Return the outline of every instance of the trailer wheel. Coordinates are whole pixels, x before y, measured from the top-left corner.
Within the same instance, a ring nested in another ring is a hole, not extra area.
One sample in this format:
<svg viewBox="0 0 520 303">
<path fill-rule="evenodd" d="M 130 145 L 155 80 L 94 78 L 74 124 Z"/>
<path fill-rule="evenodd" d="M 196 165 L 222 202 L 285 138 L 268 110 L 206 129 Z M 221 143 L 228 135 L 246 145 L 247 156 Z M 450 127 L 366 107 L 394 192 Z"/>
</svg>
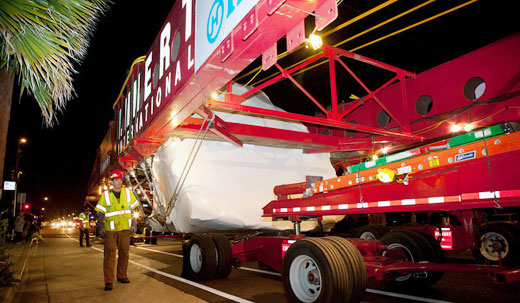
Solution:
<svg viewBox="0 0 520 303">
<path fill-rule="evenodd" d="M 324 239 L 332 242 L 341 254 L 346 265 L 349 282 L 351 281 L 352 285 L 349 284 L 350 302 L 360 302 L 364 295 L 366 290 L 367 273 L 364 260 L 359 250 L 350 242 L 346 239 L 333 236 L 324 238 Z"/>
<path fill-rule="evenodd" d="M 419 247 L 423 256 L 421 261 L 430 261 L 436 263 L 442 264 L 446 263 L 445 255 L 438 241 L 432 236 L 426 232 L 421 230 L 407 230 L 410 236 L 413 236 L 415 241 L 419 244 Z M 443 276 L 444 272 L 436 271 L 430 272 L 424 272 L 419 275 L 415 274 L 415 279 L 418 284 L 422 286 L 427 286 L 432 285 L 438 282 Z"/>
<path fill-rule="evenodd" d="M 418 236 L 411 235 L 411 232 L 400 230 L 402 231 L 393 231 L 388 233 L 380 239 L 389 248 L 383 252 L 383 256 L 393 259 L 404 261 L 418 262 L 423 260 L 423 253 L 416 240 Z M 392 286 L 415 286 L 416 279 L 414 279 L 413 273 L 398 276 L 389 284 Z"/>
<path fill-rule="evenodd" d="M 504 264 L 513 266 L 519 264 L 520 244 L 520 233 L 518 228 L 510 224 L 489 224 L 483 227 L 482 235 L 480 238 L 479 252 L 480 257 L 493 263 L 498 263 L 500 256 L 502 259 Z"/>
<path fill-rule="evenodd" d="M 356 237 L 361 239 L 368 240 L 374 240 L 379 239 L 387 233 L 388 233 L 388 229 L 385 226 L 377 224 L 370 224 L 372 225 L 367 225 L 363 226 L 357 230 L 356 235 Z"/>
<path fill-rule="evenodd" d="M 216 249 L 217 256 L 217 261 L 215 278 L 220 279 L 228 277 L 231 272 L 232 268 L 232 252 L 230 243 L 226 236 L 222 234 L 212 234 L 211 236 L 214 242 Z"/>
<path fill-rule="evenodd" d="M 217 264 L 216 251 L 215 245 L 211 236 L 201 234 L 197 234 L 191 239 L 185 249 L 183 249 L 184 254 L 183 271 L 183 276 L 195 280 L 207 280 L 211 279 L 215 276 Z"/>
<path fill-rule="evenodd" d="M 349 279 L 344 259 L 340 253 L 331 242 L 316 238 L 304 238 L 291 245 L 285 255 L 282 268 L 282 279 L 284 286 L 285 292 L 289 302 L 349 302 L 350 298 L 346 298 L 348 283 Z"/>
</svg>

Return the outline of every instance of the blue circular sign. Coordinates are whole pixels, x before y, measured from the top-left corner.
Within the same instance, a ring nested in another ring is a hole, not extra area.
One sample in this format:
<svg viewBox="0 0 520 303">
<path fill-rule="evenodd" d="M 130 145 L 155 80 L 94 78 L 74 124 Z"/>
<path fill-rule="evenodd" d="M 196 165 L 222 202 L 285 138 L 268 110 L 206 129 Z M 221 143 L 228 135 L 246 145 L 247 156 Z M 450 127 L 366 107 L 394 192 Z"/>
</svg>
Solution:
<svg viewBox="0 0 520 303">
<path fill-rule="evenodd" d="M 210 11 L 208 18 L 207 25 L 207 39 L 211 44 L 215 42 L 221 29 L 223 21 L 224 13 L 224 5 L 223 0 L 216 0 L 213 4 Z"/>
</svg>

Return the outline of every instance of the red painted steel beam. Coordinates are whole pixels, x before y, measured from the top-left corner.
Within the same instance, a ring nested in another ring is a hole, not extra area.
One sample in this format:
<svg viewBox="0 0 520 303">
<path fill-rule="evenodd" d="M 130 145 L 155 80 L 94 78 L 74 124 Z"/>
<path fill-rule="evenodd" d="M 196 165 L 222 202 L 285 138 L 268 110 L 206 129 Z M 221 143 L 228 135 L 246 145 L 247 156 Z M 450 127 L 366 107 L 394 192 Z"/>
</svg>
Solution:
<svg viewBox="0 0 520 303">
<path fill-rule="evenodd" d="M 282 142 L 296 144 L 311 144 L 326 147 L 338 146 L 345 143 L 347 139 L 317 134 L 294 131 L 242 124 L 227 122 L 229 133 L 243 140 L 259 138 L 269 139 L 275 142 Z M 189 118 L 177 129 L 196 133 L 200 128 L 203 119 Z M 353 142 L 357 142 L 360 140 L 356 138 Z"/>
<path fill-rule="evenodd" d="M 307 186 L 307 182 L 301 182 L 299 183 L 287 184 L 275 186 L 273 189 L 273 193 L 278 196 L 282 195 L 301 194 L 305 192 Z"/>
<path fill-rule="evenodd" d="M 334 147 L 320 148 L 313 148 L 305 149 L 305 152 L 309 154 L 314 153 L 325 153 L 338 152 L 353 151 L 368 150 L 373 149 L 374 145 L 370 143 L 358 143 L 360 144 L 350 145 L 342 145 Z"/>
<path fill-rule="evenodd" d="M 229 127 L 227 123 L 206 107 L 203 106 L 195 112 L 199 115 L 203 117 L 211 123 L 209 127 L 209 131 L 215 134 L 224 140 L 233 145 L 239 147 L 243 146 L 242 142 L 235 137 L 228 131 Z M 201 121 L 199 124 L 203 122 Z"/>
<path fill-rule="evenodd" d="M 243 99 L 261 90 L 266 87 L 271 85 L 284 78 L 284 74 L 280 74 L 274 78 L 250 90 L 239 96 L 240 99 Z M 292 74 L 292 73 L 309 65 L 322 58 L 323 58 L 323 53 L 320 53 L 320 54 L 288 70 L 287 71 L 288 74 Z"/>
<path fill-rule="evenodd" d="M 211 108 L 220 109 L 243 112 L 244 113 L 254 114 L 267 117 L 280 118 L 285 120 L 305 122 L 315 124 L 329 126 L 338 128 L 354 130 L 367 133 L 385 135 L 393 137 L 404 138 L 408 139 L 421 140 L 422 136 L 391 131 L 374 127 L 370 127 L 326 119 L 291 113 L 283 112 L 272 110 L 234 104 L 229 104 L 222 102 L 211 100 L 208 105 Z"/>
<path fill-rule="evenodd" d="M 517 281 L 520 277 L 518 269 L 511 269 L 506 267 L 498 266 L 463 264 L 442 264 L 426 262 L 428 263 L 418 263 L 402 261 L 397 261 L 384 265 L 380 265 L 381 260 L 373 263 L 369 261 L 365 263 L 368 271 L 373 273 L 375 278 L 379 280 L 384 280 L 387 274 L 407 272 L 430 272 L 434 271 L 451 272 L 459 272 L 482 273 L 494 275 L 500 273 L 504 275 L 508 275 L 511 282 Z M 386 259 L 389 261 L 394 261 Z"/>
<path fill-rule="evenodd" d="M 333 215 L 422 211 L 439 211 L 462 210 L 493 208 L 497 207 L 497 203 L 502 207 L 520 207 L 520 190 L 517 180 L 508 176 L 515 175 L 516 169 L 511 163 L 517 163 L 520 158 L 520 150 L 489 157 L 493 171 L 500 171 L 500 174 L 493 174 L 493 184 L 491 184 L 487 159 L 483 158 L 465 161 L 459 165 L 453 167 L 433 169 L 414 174 L 408 185 L 394 183 L 386 184 L 375 181 L 359 186 L 353 186 L 305 198 L 285 200 L 276 200 L 271 202 L 264 207 L 264 216 L 277 217 L 286 217 L 294 215 L 305 216 Z M 489 192 L 494 190 L 500 192 L 496 204 Z M 360 190 L 363 196 L 363 207 L 359 204 L 360 200 Z"/>
<path fill-rule="evenodd" d="M 243 143 L 233 135 L 229 132 L 229 127 L 226 122 L 217 116 L 215 116 L 215 118 L 211 126 L 210 127 L 210 131 L 215 134 L 222 138 L 227 142 L 237 147 L 242 147 Z"/>
<path fill-rule="evenodd" d="M 369 64 L 386 70 L 392 71 L 399 75 L 403 75 L 409 77 L 415 77 L 414 73 L 404 70 L 382 62 L 345 50 L 328 45 L 323 45 L 324 51 L 327 51 L 335 53 L 348 58 Z"/>
<path fill-rule="evenodd" d="M 376 93 L 371 91 L 370 90 L 355 74 L 347 65 L 336 56 L 335 57 L 334 59 L 338 61 L 348 72 L 362 87 L 366 90 L 370 97 L 370 99 L 374 99 L 379 106 L 398 124 L 401 129 L 405 130 L 405 127 L 403 125 L 389 109 L 376 97 Z M 383 88 L 381 88 L 377 90 L 379 91 Z M 392 81 L 393 82 L 395 78 L 393 78 Z M 388 81 L 386 84 L 389 85 Z M 407 133 L 408 131 L 409 133 L 409 127 L 408 129 Z M 399 75 L 395 77 L 399 77 Z"/>
<path fill-rule="evenodd" d="M 331 97 L 332 113 L 332 117 L 330 118 L 337 120 L 339 119 L 338 109 L 337 98 L 337 83 L 336 77 L 335 62 L 332 58 L 332 56 L 336 56 L 329 53 L 325 52 L 329 60 L 329 64 L 330 90 Z"/>
<path fill-rule="evenodd" d="M 452 136 L 451 124 L 460 124 L 464 125 L 470 123 L 476 128 L 493 125 L 503 122 L 520 121 L 520 113 L 518 106 L 520 99 L 520 81 L 518 81 L 518 71 L 520 67 L 520 57 L 517 50 L 520 44 L 520 34 L 515 34 L 423 72 L 405 80 L 407 107 L 403 110 L 403 89 L 400 82 L 390 86 L 382 91 L 377 95 L 380 101 L 393 110 L 395 115 L 405 124 L 409 124 L 412 133 L 420 134 L 430 140 Z M 350 121 L 362 122 L 366 125 L 377 127 L 377 116 L 382 109 L 375 103 L 369 102 L 358 108 L 348 116 Z M 474 81 L 479 79 L 486 81 L 478 88 L 482 89 L 478 95 L 471 96 L 475 93 Z M 390 121 L 388 129 L 396 130 L 398 126 L 394 121 Z M 416 111 L 422 106 L 421 112 Z"/>
<path fill-rule="evenodd" d="M 288 71 L 284 69 L 277 63 L 275 65 L 281 72 L 283 76 L 284 77 L 288 79 L 298 88 L 317 106 L 330 118 L 330 112 L 327 111 L 308 91 L 304 89 L 302 85 L 301 85 L 292 77 Z"/>
<path fill-rule="evenodd" d="M 353 111 L 360 106 L 364 104 L 364 103 L 372 98 L 382 90 L 390 85 L 398 79 L 398 76 L 395 76 L 380 87 L 369 94 L 359 99 L 354 101 L 355 103 L 344 111 L 341 116 L 342 119 L 344 117 Z"/>
</svg>

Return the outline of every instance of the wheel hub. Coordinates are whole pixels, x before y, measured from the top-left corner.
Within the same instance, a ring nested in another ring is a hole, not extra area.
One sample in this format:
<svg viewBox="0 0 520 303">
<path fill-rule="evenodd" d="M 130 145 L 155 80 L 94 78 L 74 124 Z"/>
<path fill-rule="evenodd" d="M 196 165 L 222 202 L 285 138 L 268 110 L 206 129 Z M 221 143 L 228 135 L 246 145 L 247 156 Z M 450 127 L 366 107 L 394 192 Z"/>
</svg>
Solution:
<svg viewBox="0 0 520 303">
<path fill-rule="evenodd" d="M 491 246 L 494 251 L 500 252 L 503 250 L 503 246 L 504 247 L 502 242 L 498 241 L 493 241 L 491 245 Z"/>
<path fill-rule="evenodd" d="M 509 245 L 507 241 L 503 235 L 499 233 L 495 232 L 488 232 L 481 237 L 481 246 L 480 251 L 483 256 L 487 259 L 493 261 L 497 261 L 501 258 L 505 258 L 509 253 Z"/>
<path fill-rule="evenodd" d="M 297 298 L 303 302 L 314 302 L 319 297 L 321 290 L 321 273 L 315 261 L 310 257 L 306 255 L 298 255 L 292 262 L 289 269 L 289 279 L 291 286 L 291 288 Z"/>
<path fill-rule="evenodd" d="M 314 271 L 309 272 L 307 278 L 309 283 L 316 285 L 318 285 L 320 283 L 319 279 L 319 275 L 317 271 L 313 270 Z"/>
</svg>

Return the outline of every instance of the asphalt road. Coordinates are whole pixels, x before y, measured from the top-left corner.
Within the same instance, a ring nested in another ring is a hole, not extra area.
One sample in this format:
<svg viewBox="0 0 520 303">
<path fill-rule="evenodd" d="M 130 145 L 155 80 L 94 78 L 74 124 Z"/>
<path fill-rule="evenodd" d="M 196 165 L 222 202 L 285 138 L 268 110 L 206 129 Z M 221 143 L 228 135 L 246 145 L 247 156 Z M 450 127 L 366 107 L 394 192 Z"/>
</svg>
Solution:
<svg viewBox="0 0 520 303">
<path fill-rule="evenodd" d="M 158 239 L 158 245 L 151 245 L 139 243 L 131 248 L 130 267 L 135 266 L 139 267 L 143 274 L 167 286 L 198 298 L 194 301 L 220 302 L 247 301 L 272 303 L 277 302 L 287 302 L 284 294 L 283 285 L 279 274 L 259 267 L 256 262 L 242 264 L 242 268 L 234 268 L 227 279 L 207 281 L 194 283 L 180 278 L 182 269 L 182 254 L 181 241 L 177 239 Z M 494 284 L 491 279 L 480 274 L 468 273 L 445 273 L 443 279 L 432 287 L 420 289 L 390 289 L 378 281 L 369 281 L 366 295 L 362 302 L 486 302 L 520 302 L 520 282 L 508 284 Z M 69 229 L 48 229 L 43 232 L 43 245 L 61 246 L 70 246 L 78 237 L 77 231 Z M 91 239 L 92 248 L 92 254 L 97 253 L 102 258 L 102 242 L 98 239 Z M 472 262 L 470 257 L 462 253 L 453 258 L 449 258 L 449 262 Z"/>
</svg>

